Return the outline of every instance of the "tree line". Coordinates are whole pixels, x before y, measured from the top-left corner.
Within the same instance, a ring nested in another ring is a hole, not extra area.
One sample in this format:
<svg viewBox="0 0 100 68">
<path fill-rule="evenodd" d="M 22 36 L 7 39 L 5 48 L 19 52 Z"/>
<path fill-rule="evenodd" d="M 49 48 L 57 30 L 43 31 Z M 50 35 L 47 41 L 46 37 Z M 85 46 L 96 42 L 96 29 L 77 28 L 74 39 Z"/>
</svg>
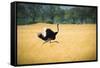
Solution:
<svg viewBox="0 0 100 68">
<path fill-rule="evenodd" d="M 96 18 L 97 16 L 96 17 L 97 8 L 95 7 L 88 7 L 84 6 L 86 7 L 82 7 L 76 6 L 78 7 L 74 6 L 69 6 L 53 5 L 49 5 L 45 4 L 47 5 L 39 4 L 26 4 L 20 3 L 18 4 L 17 5 L 17 23 L 18 25 L 29 24 L 33 24 L 42 22 L 43 23 L 48 23 L 52 24 L 54 23 L 69 24 L 95 24 L 96 22 Z"/>
</svg>

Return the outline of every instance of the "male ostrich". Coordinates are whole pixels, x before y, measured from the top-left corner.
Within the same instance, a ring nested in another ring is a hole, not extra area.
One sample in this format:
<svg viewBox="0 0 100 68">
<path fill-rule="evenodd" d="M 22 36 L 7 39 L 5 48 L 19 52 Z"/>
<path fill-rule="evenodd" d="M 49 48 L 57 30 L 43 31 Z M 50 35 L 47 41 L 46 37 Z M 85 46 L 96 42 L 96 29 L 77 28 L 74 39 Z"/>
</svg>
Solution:
<svg viewBox="0 0 100 68">
<path fill-rule="evenodd" d="M 40 33 L 39 32 L 38 37 L 43 40 L 45 41 L 45 43 L 49 41 L 50 41 L 51 44 L 51 40 L 55 40 L 56 38 L 56 36 L 59 31 L 59 24 L 57 24 L 57 32 L 52 31 L 50 28 L 48 28 L 43 32 L 46 34 Z M 56 42 L 57 42 L 57 41 L 56 40 Z"/>
</svg>

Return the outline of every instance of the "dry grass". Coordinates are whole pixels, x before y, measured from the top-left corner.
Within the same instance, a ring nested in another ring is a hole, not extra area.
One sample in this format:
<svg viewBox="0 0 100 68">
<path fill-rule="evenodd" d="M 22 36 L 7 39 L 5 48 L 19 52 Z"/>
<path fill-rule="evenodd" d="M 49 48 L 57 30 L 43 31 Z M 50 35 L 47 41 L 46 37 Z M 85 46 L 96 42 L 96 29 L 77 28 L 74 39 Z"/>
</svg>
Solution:
<svg viewBox="0 0 100 68">
<path fill-rule="evenodd" d="M 18 50 L 17 55 L 18 59 L 17 57 L 17 63 L 20 64 L 31 64 L 44 63 L 61 62 L 67 62 L 76 61 L 80 61 L 95 60 L 96 58 L 96 25 L 94 24 L 75 25 L 69 24 L 60 24 L 60 31 L 57 36 L 56 40 L 60 42 L 58 43 L 49 43 L 49 42 L 43 45 L 42 45 L 44 41 L 37 37 L 37 34 L 42 31 L 44 27 L 48 27 L 52 29 L 54 31 L 56 31 L 56 25 L 52 24 L 45 24 L 39 23 L 37 24 L 30 25 L 16 26 L 18 27 L 17 30 L 18 34 L 17 32 L 18 43 L 17 41 L 18 45 L 17 48 Z"/>
</svg>

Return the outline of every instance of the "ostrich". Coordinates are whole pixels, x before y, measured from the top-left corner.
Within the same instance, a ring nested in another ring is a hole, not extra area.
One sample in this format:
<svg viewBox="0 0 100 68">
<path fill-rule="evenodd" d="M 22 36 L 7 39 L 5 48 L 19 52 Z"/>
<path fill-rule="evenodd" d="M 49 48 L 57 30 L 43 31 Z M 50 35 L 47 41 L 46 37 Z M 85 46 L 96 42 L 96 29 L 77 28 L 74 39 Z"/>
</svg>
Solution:
<svg viewBox="0 0 100 68">
<path fill-rule="evenodd" d="M 57 24 L 57 32 L 52 31 L 50 28 L 48 28 L 44 31 L 44 35 L 43 33 L 39 33 L 38 36 L 39 38 L 45 41 L 44 43 L 48 42 L 49 40 L 51 44 L 51 40 L 55 40 L 56 38 L 57 33 L 58 35 L 59 29 L 59 24 Z M 57 42 L 57 41 L 56 40 L 56 42 Z"/>
</svg>

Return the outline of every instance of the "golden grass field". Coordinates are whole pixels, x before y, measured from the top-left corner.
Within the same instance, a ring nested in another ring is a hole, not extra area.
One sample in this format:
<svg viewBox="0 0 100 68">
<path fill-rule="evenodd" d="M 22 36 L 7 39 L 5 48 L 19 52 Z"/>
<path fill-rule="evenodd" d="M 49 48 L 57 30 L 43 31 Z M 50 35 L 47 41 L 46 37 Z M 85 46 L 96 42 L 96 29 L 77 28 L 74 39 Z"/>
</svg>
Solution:
<svg viewBox="0 0 100 68">
<path fill-rule="evenodd" d="M 17 64 L 33 64 L 44 63 L 61 62 L 68 62 L 77 61 L 81 61 L 96 60 L 96 24 L 60 24 L 59 27 L 60 30 L 58 34 L 57 35 L 56 41 L 59 41 L 59 43 L 48 43 L 50 42 L 43 44 L 44 41 L 39 38 L 38 38 L 37 34 L 42 31 L 43 31 L 43 28 L 46 27 L 50 28 L 54 31 L 56 31 L 56 24 L 49 24 L 37 23 L 39 24 L 23 25 L 18 25 L 17 28 L 17 50 L 18 48 L 17 53 Z"/>
</svg>

